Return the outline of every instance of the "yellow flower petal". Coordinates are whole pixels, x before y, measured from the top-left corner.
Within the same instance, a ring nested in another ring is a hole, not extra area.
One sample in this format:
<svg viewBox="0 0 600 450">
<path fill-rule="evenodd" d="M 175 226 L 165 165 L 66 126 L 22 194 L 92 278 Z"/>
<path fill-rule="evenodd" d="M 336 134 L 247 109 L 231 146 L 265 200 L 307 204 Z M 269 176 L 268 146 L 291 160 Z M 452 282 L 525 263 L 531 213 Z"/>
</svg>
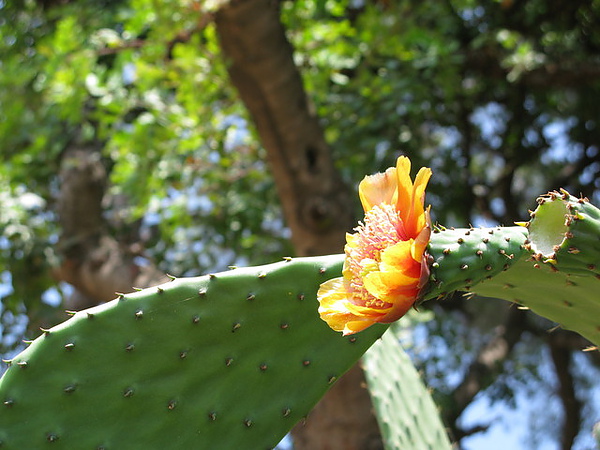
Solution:
<svg viewBox="0 0 600 450">
<path fill-rule="evenodd" d="M 382 203 L 395 204 L 397 192 L 397 180 L 395 168 L 388 168 L 385 173 L 380 173 L 365 177 L 359 185 L 359 196 L 365 212 Z"/>
<path fill-rule="evenodd" d="M 346 258 L 342 272 L 343 277 L 324 282 L 318 292 L 319 314 L 334 330 L 349 334 L 360 331 L 377 322 L 387 323 L 396 320 L 406 313 L 414 303 L 429 277 L 426 251 L 431 232 L 429 209 L 424 208 L 425 189 L 431 176 L 431 169 L 421 167 L 413 183 L 410 176 L 411 164 L 407 157 L 399 157 L 395 168 L 390 168 L 384 173 L 365 177 L 359 186 L 359 196 L 365 212 L 365 220 L 355 229 L 357 233 L 347 234 Z"/>
</svg>

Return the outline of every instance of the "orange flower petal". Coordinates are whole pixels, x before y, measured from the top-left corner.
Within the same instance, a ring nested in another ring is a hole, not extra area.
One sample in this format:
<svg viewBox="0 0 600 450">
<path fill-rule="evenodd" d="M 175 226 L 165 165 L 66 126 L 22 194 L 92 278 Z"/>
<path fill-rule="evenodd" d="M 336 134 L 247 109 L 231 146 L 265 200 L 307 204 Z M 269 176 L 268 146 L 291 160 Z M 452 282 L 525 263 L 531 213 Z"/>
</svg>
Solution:
<svg viewBox="0 0 600 450">
<path fill-rule="evenodd" d="M 396 168 L 388 168 L 385 173 L 380 173 L 365 177 L 359 185 L 359 196 L 365 212 L 382 203 L 386 203 L 392 205 L 396 203 L 397 187 Z"/>
<path fill-rule="evenodd" d="M 431 170 L 426 168 L 420 169 L 413 184 L 410 174 L 411 164 L 407 157 L 399 157 L 395 168 L 390 168 L 384 173 L 365 177 L 359 186 L 359 194 L 365 213 L 365 220 L 356 229 L 356 233 L 346 235 L 347 243 L 345 247 L 346 258 L 341 277 L 323 283 L 318 293 L 320 315 L 334 330 L 349 334 L 360 331 L 377 322 L 387 323 L 396 320 L 406 313 L 415 302 L 429 275 L 426 252 L 431 232 L 429 209 L 424 208 L 425 189 L 431 176 Z"/>
</svg>

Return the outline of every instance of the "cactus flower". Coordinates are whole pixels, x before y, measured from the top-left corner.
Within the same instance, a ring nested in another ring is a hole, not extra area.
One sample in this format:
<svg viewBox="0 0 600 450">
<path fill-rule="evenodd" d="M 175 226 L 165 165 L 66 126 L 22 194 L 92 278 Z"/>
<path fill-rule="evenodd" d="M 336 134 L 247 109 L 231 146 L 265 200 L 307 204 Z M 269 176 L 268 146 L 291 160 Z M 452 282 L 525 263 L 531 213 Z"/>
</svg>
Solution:
<svg viewBox="0 0 600 450">
<path fill-rule="evenodd" d="M 375 323 L 390 323 L 402 317 L 416 301 L 429 275 L 425 251 L 429 242 L 431 230 L 428 208 L 424 208 L 425 189 L 431 175 L 430 168 L 421 168 L 413 182 L 410 177 L 411 164 L 407 157 L 399 157 L 395 168 L 390 168 L 383 173 L 365 177 L 359 185 L 359 196 L 365 212 L 364 222 L 360 223 L 355 233 L 346 235 L 345 258 L 342 277 L 329 280 L 321 285 L 318 294 L 320 316 L 333 329 L 347 335 L 361 331 Z"/>
</svg>

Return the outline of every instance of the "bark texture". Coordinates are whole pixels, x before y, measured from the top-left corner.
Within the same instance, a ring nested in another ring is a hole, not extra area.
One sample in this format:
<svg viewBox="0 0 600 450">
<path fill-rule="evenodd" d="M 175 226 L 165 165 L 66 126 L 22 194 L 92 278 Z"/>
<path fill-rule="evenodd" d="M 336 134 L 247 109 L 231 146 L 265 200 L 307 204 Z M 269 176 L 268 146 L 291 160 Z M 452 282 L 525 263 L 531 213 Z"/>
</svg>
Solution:
<svg viewBox="0 0 600 450">
<path fill-rule="evenodd" d="M 342 252 L 345 233 L 355 225 L 350 206 L 350 189 L 343 184 L 333 164 L 331 153 L 315 114 L 311 111 L 299 72 L 293 61 L 293 51 L 280 20 L 278 3 L 268 0 L 231 1 L 215 15 L 218 35 L 231 80 L 248 110 L 267 153 L 287 224 L 292 232 L 292 241 L 298 255 L 315 255 Z M 382 448 L 381 439 L 362 371 L 359 367 L 355 367 L 336 384 L 309 415 L 305 423 L 294 428 L 293 435 L 296 450 L 318 450 L 322 449 L 359 450 Z"/>
<path fill-rule="evenodd" d="M 248 110 L 266 150 L 283 209 L 286 222 L 292 232 L 292 241 L 299 256 L 342 252 L 345 233 L 355 225 L 350 205 L 350 191 L 343 183 L 333 164 L 330 149 L 326 143 L 317 117 L 310 109 L 299 71 L 293 62 L 293 51 L 280 21 L 278 3 L 268 0 L 231 1 L 216 14 L 215 20 L 223 54 L 227 64 L 231 80 Z"/>
</svg>

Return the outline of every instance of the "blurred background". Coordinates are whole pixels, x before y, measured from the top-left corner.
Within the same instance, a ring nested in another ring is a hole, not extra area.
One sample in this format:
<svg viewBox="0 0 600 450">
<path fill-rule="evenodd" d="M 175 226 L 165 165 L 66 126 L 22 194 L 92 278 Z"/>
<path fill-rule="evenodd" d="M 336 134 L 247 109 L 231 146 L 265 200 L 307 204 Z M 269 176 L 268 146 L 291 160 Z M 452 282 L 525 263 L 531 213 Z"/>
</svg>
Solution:
<svg viewBox="0 0 600 450">
<path fill-rule="evenodd" d="M 0 0 L 0 352 L 6 359 L 23 348 L 22 341 L 67 318 L 64 310 L 75 310 L 113 299 L 115 293 L 161 283 L 166 274 L 190 276 L 227 269 L 230 265 L 263 264 L 286 256 L 342 253 L 345 231 L 351 231 L 362 214 L 355 187 L 364 176 L 390 167 L 401 153 L 410 157 L 414 167 L 430 166 L 434 173 L 427 195 L 434 221 L 448 227 L 508 225 L 527 219 L 538 195 L 563 187 L 600 205 L 600 1 L 596 0 L 228 0 Z M 462 449 L 593 449 L 592 426 L 600 420 L 600 353 L 583 351 L 589 342 L 505 301 L 466 299 L 460 294 L 424 305 L 421 317 L 404 342 L 436 400 L 452 438 Z M 326 400 L 337 406 L 335 417 L 317 412 L 286 441 L 297 449 L 335 448 L 340 432 L 356 432 L 356 450 L 381 448 L 360 374 L 340 388 L 347 394 Z M 358 408 L 364 412 L 364 422 L 344 413 Z M 354 403 L 347 400 L 353 391 L 363 397 Z M 332 425 L 337 419 L 345 424 L 341 431 Z"/>
</svg>

